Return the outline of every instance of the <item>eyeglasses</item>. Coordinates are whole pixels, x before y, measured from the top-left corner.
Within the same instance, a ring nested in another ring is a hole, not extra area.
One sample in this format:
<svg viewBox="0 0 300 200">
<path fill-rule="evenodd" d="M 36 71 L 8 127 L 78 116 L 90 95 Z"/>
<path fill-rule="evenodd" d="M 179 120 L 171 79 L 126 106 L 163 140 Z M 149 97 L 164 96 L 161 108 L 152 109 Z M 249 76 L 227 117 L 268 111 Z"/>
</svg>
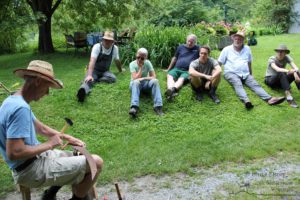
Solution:
<svg viewBox="0 0 300 200">
<path fill-rule="evenodd" d="M 204 52 L 200 52 L 200 55 L 208 55 L 208 53 Z"/>
<path fill-rule="evenodd" d="M 136 59 L 139 59 L 143 61 L 144 60 L 146 59 L 143 57 L 137 56 Z"/>
</svg>

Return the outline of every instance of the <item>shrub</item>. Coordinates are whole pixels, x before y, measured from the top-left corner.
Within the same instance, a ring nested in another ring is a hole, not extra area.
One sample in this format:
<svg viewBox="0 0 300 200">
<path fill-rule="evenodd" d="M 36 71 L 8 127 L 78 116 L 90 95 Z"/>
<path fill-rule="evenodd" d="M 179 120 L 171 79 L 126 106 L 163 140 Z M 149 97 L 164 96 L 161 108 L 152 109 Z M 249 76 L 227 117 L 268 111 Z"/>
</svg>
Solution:
<svg viewBox="0 0 300 200">
<path fill-rule="evenodd" d="M 127 64 L 135 58 L 135 54 L 138 48 L 145 47 L 149 52 L 149 58 L 155 67 L 160 67 L 164 68 L 168 66 L 179 44 L 185 43 L 186 38 L 188 34 L 193 33 L 198 36 L 198 44 L 206 44 L 208 41 L 208 37 L 207 33 L 194 27 L 182 27 L 176 26 L 170 27 L 166 27 L 149 25 L 149 26 L 142 28 L 138 30 L 132 43 L 125 46 L 120 47 L 120 50 L 123 57 L 123 62 Z"/>
<path fill-rule="evenodd" d="M 56 48 L 64 48 L 66 47 L 66 43 L 64 35 L 61 33 L 54 33 L 56 34 L 52 34 L 53 47 L 54 46 Z"/>
</svg>

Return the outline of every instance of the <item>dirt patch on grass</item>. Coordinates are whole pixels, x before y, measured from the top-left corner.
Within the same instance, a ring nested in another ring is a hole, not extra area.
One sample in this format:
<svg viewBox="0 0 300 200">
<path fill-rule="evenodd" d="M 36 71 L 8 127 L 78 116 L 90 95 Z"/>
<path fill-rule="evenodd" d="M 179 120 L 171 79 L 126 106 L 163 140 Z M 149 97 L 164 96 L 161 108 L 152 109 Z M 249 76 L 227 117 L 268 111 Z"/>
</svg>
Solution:
<svg viewBox="0 0 300 200">
<path fill-rule="evenodd" d="M 242 164 L 232 163 L 223 163 L 210 168 L 193 168 L 189 174 L 178 173 L 170 176 L 168 175 L 158 177 L 149 175 L 137 178 L 130 182 L 119 182 L 119 186 L 123 195 L 125 200 L 156 200 L 161 199 L 165 200 L 184 199 L 241 199 L 300 199 L 300 155 L 280 154 L 275 157 L 257 160 Z M 105 195 L 108 200 L 113 199 L 118 199 L 115 189 L 114 184 L 101 185 L 99 182 L 97 189 L 99 199 L 103 200 Z M 71 196 L 69 187 L 64 187 L 58 194 L 58 200 L 68 200 Z M 21 198 L 19 193 L 15 192 L 7 195 L 6 200 L 16 200 Z M 42 190 L 33 190 L 31 199 L 36 200 L 40 199 Z"/>
</svg>

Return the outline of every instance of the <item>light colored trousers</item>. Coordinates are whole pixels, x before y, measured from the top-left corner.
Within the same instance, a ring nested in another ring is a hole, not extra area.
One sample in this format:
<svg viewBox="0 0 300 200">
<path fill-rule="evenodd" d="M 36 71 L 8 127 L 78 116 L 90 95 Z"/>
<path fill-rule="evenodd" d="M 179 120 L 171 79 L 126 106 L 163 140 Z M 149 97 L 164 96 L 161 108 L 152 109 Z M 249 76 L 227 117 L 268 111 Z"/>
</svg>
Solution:
<svg viewBox="0 0 300 200">
<path fill-rule="evenodd" d="M 243 85 L 244 84 L 247 86 L 261 98 L 261 99 L 266 100 L 270 99 L 271 97 L 257 82 L 252 75 L 248 75 L 245 79 L 243 79 L 239 76 L 233 73 L 229 72 L 227 72 L 224 76 L 225 80 L 227 80 L 233 87 L 234 88 L 237 95 L 240 99 L 241 101 L 245 102 L 249 101 L 249 99 Z"/>
<path fill-rule="evenodd" d="M 151 80 L 141 80 L 143 81 L 135 80 L 131 80 L 130 84 L 131 94 L 131 106 L 139 106 L 139 102 L 140 92 L 143 91 L 148 92 L 146 91 L 151 91 L 153 99 L 154 105 L 154 107 L 160 106 L 164 105 L 162 103 L 162 98 L 160 89 L 159 82 L 157 79 L 153 79 Z"/>
</svg>

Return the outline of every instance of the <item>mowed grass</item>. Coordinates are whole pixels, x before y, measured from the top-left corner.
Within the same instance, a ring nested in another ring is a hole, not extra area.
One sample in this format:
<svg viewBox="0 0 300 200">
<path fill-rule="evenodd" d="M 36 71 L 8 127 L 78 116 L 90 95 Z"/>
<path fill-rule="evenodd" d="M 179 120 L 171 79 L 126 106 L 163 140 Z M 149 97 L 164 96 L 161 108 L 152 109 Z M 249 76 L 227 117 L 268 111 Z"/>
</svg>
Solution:
<svg viewBox="0 0 300 200">
<path fill-rule="evenodd" d="M 239 162 L 246 162 L 254 159 L 275 155 L 278 151 L 298 153 L 300 149 L 299 145 L 300 139 L 299 128 L 300 122 L 299 109 L 290 108 L 286 102 L 277 106 L 269 106 L 251 91 L 247 89 L 250 98 L 255 106 L 253 110 L 247 111 L 236 96 L 234 89 L 223 79 L 217 91 L 222 103 L 216 106 L 206 95 L 204 101 L 200 103 L 195 101 L 189 85 L 185 86 L 173 103 L 164 102 L 165 116 L 159 117 L 154 114 L 152 99 L 143 97 L 141 99 L 139 118 L 135 120 L 131 119 L 128 114 L 130 103 L 130 93 L 129 89 L 130 75 L 128 67 L 126 73 L 117 73 L 116 66 L 111 68 L 117 75 L 117 84 L 100 84 L 96 85 L 84 104 L 79 104 L 75 96 L 80 83 L 84 76 L 84 66 L 89 62 L 89 55 L 74 56 L 72 52 L 66 53 L 63 49 L 57 53 L 49 55 L 40 55 L 28 53 L 0 56 L 0 81 L 9 86 L 21 81 L 12 74 L 13 69 L 27 66 L 30 60 L 37 59 L 46 60 L 53 64 L 57 78 L 63 80 L 65 86 L 64 90 L 51 90 L 50 95 L 37 102 L 31 104 L 34 114 L 44 123 L 59 130 L 64 126 L 64 117 L 72 118 L 74 125 L 65 132 L 75 136 L 86 142 L 89 151 L 100 155 L 105 161 L 103 172 L 97 183 L 102 184 L 120 180 L 132 180 L 132 178 L 149 174 L 159 175 L 179 172 L 192 173 L 192 167 L 209 167 L 215 164 L 228 161 Z M 273 49 L 281 43 L 287 44 L 290 49 L 295 62 L 300 68 L 300 35 L 290 35 L 268 36 L 258 38 L 258 46 L 251 47 L 254 59 L 253 66 L 254 75 L 257 80 L 272 96 L 283 96 L 283 91 L 275 91 L 268 88 L 263 82 L 268 58 L 275 53 Z M 0 159 L 0 181 L 1 185 L 0 194 L 2 195 L 14 189 L 10 171 L 4 162 Z M 166 73 L 161 70 L 159 65 L 156 69 L 162 92 L 164 93 L 166 86 Z M 300 103 L 300 94 L 293 83 L 292 90 L 295 100 Z M 0 101 L 1 103 L 7 95 L 1 94 Z M 218 56 L 220 52 L 213 52 L 213 55 Z"/>
</svg>

